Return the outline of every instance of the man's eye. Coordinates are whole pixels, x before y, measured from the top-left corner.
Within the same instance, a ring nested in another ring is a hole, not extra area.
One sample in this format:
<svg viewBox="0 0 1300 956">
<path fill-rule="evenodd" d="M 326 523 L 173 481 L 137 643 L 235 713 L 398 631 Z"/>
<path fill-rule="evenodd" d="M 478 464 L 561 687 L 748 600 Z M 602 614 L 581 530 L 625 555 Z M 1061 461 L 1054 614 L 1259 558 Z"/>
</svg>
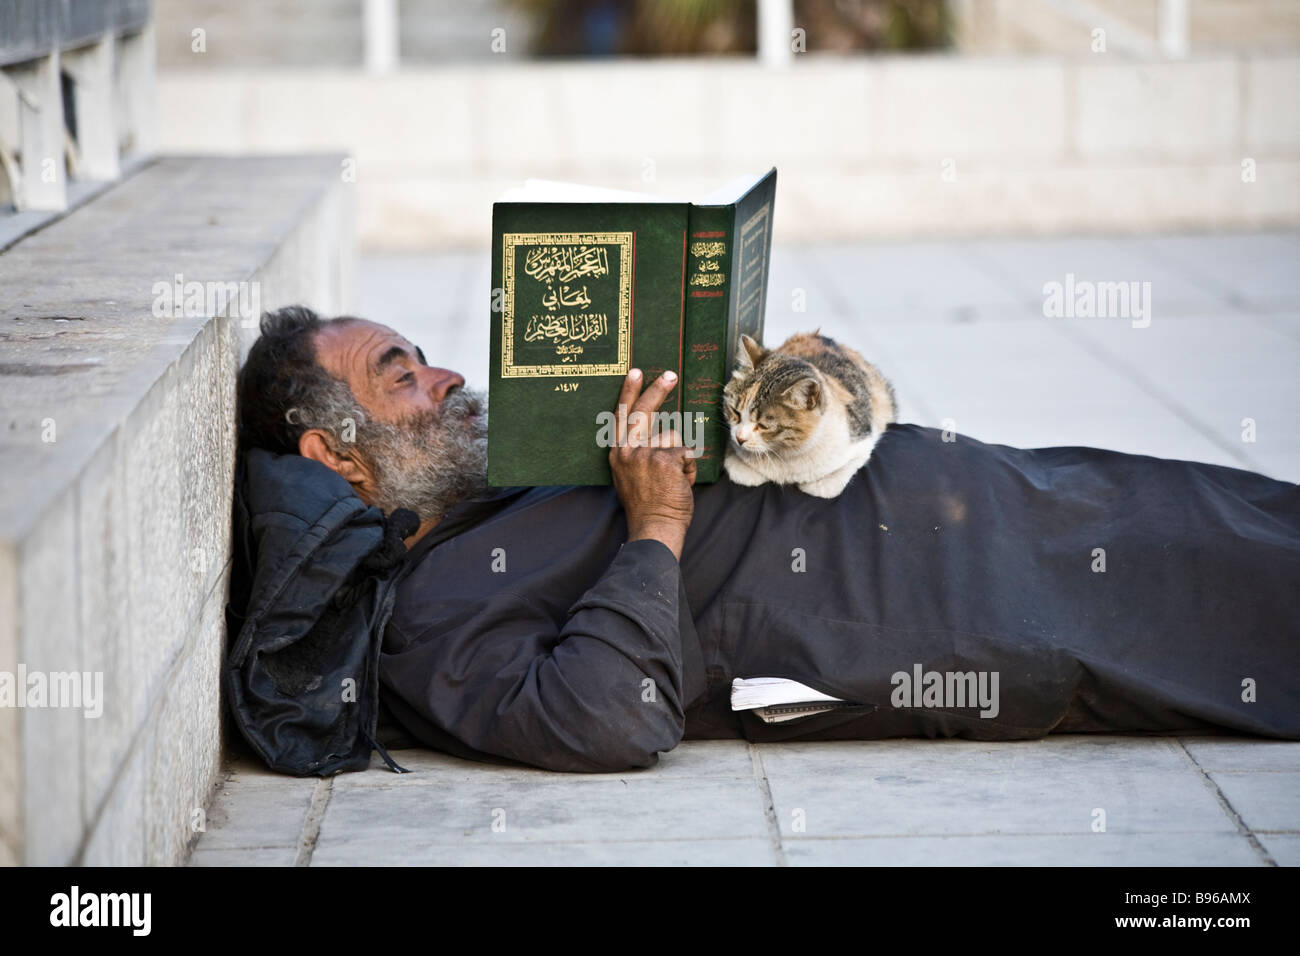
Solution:
<svg viewBox="0 0 1300 956">
<path fill-rule="evenodd" d="M 400 384 L 404 384 L 408 382 L 413 382 L 415 378 L 414 374 L 411 372 L 407 372 L 399 377 L 398 382 Z"/>
</svg>

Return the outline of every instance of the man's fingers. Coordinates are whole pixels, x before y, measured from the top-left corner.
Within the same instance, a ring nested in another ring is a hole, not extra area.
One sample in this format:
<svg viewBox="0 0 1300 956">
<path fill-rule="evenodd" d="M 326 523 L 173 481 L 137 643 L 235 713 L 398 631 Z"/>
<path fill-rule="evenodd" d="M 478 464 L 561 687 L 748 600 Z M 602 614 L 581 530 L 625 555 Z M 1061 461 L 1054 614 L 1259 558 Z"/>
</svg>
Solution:
<svg viewBox="0 0 1300 956">
<path fill-rule="evenodd" d="M 650 443 L 651 447 L 664 448 L 681 447 L 684 443 L 679 433 L 674 429 L 660 432 L 652 438 Z"/>
<path fill-rule="evenodd" d="M 674 387 L 677 381 L 676 373 L 670 370 L 665 372 L 652 382 L 649 385 L 636 401 L 633 410 L 640 411 L 650 414 L 657 410 Z"/>
<path fill-rule="evenodd" d="M 642 375 L 641 370 L 633 368 L 625 378 L 620 390 L 616 412 L 616 443 L 621 446 L 627 442 L 627 415 L 634 405 L 641 387 Z"/>
<path fill-rule="evenodd" d="M 658 443 L 650 440 L 654 430 L 654 417 L 657 410 L 676 383 L 676 373 L 666 372 L 651 383 L 633 404 L 627 414 L 627 427 L 623 437 L 625 443 L 639 446 L 652 445 L 658 448 Z"/>
</svg>

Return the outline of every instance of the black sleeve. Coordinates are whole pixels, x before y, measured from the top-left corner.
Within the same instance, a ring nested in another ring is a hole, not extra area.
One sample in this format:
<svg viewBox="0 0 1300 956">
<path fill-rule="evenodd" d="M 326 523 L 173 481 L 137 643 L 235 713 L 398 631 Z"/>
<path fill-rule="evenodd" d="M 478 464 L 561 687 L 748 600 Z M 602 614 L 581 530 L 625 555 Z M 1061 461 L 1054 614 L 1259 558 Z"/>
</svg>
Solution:
<svg viewBox="0 0 1300 956">
<path fill-rule="evenodd" d="M 524 595 L 504 589 L 486 600 L 445 603 L 422 634 L 390 634 L 397 652 L 384 655 L 382 671 L 386 688 L 423 719 L 475 750 L 552 770 L 597 772 L 652 766 L 659 751 L 671 750 L 683 737 L 687 694 L 683 655 L 700 656 L 689 614 L 679 564 L 667 545 L 651 539 L 625 543 L 601 578 L 569 608 L 567 618 L 558 629 L 552 613 Z"/>
</svg>

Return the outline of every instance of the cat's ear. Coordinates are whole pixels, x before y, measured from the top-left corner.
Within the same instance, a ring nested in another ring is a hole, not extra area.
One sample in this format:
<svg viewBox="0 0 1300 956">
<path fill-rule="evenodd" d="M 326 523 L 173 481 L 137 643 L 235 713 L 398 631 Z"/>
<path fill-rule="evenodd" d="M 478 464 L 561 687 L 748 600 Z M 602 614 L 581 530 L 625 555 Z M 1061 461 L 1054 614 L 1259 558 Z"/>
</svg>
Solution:
<svg viewBox="0 0 1300 956">
<path fill-rule="evenodd" d="M 807 377 L 800 380 L 786 390 L 782 395 L 782 401 L 790 407 L 801 410 L 813 410 L 820 404 L 822 391 L 820 382 L 816 379 L 811 377 Z"/>
<path fill-rule="evenodd" d="M 766 353 L 762 346 L 755 340 L 746 334 L 741 333 L 739 347 L 737 351 L 737 363 L 739 368 L 751 371 Z"/>
</svg>

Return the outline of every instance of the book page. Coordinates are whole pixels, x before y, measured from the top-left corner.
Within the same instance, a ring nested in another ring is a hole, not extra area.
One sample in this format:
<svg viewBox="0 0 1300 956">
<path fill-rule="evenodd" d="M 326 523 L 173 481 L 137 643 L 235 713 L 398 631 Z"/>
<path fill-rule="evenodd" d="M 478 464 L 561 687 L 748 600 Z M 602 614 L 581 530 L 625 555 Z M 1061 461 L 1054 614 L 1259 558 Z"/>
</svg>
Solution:
<svg viewBox="0 0 1300 956">
<path fill-rule="evenodd" d="M 527 179 L 523 187 L 509 189 L 499 197 L 498 202 L 580 202 L 593 203 L 638 202 L 671 203 L 685 201 L 674 197 L 541 179 Z"/>
<path fill-rule="evenodd" d="M 825 694 L 796 681 L 782 678 L 763 677 L 749 679 L 737 678 L 732 681 L 731 710 L 747 710 L 772 706 L 826 701 L 838 702 L 842 699 Z"/>
</svg>

